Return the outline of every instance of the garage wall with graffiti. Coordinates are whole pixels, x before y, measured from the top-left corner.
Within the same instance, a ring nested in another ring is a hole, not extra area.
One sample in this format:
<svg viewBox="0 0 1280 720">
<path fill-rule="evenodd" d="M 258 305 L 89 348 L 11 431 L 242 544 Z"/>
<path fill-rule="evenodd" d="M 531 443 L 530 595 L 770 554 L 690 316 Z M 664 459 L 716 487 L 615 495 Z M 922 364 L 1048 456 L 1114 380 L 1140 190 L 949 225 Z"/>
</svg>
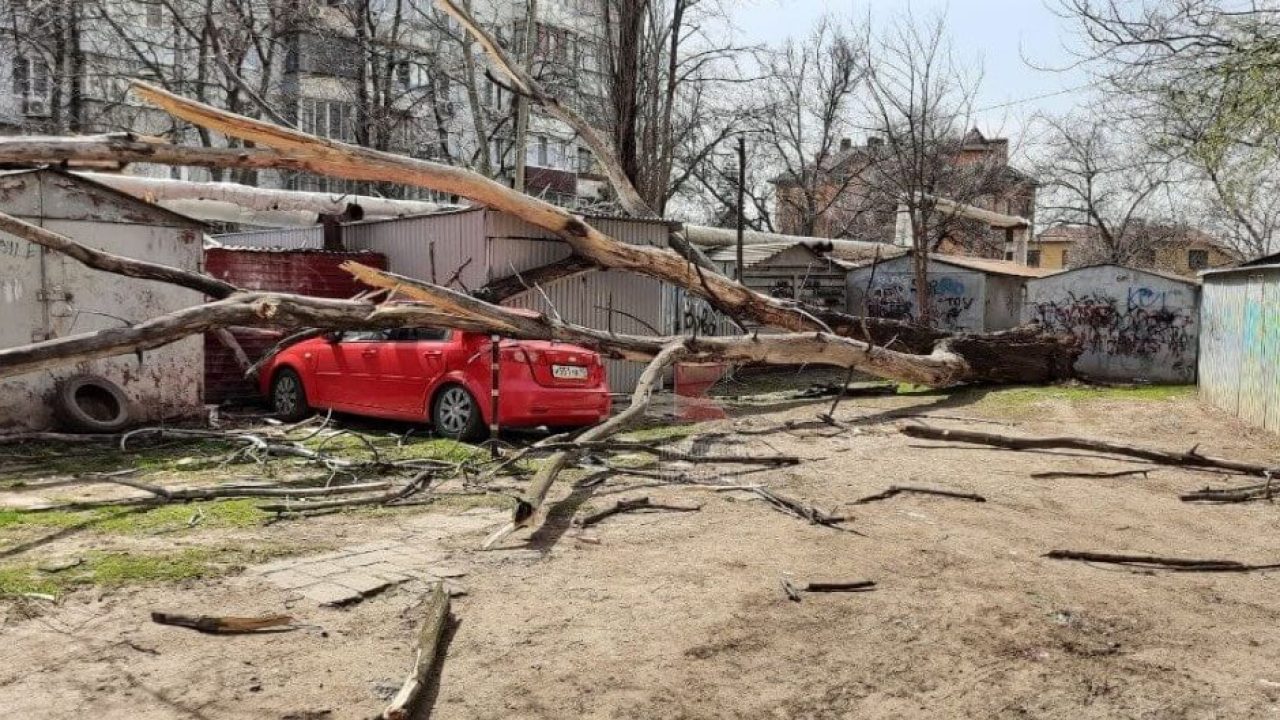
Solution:
<svg viewBox="0 0 1280 720">
<path fill-rule="evenodd" d="M 1007 329 L 1018 325 L 1024 277 L 1010 273 L 997 261 L 973 261 L 993 266 L 989 268 L 969 267 L 959 264 L 969 260 L 938 255 L 930 260 L 927 271 L 928 295 L 931 306 L 931 324 L 942 329 L 957 332 L 981 332 Z M 864 310 L 871 316 L 914 322 L 920 319 L 916 281 L 911 259 L 906 256 L 851 270 L 846 278 L 849 312 L 860 315 Z"/>
<path fill-rule="evenodd" d="M 1192 383 L 1196 381 L 1199 327 L 1199 287 L 1195 281 L 1113 265 L 1099 265 L 1072 270 L 1028 281 L 1022 319 L 1073 334 L 1084 347 L 1076 371 L 1088 376 L 1111 380 Z"/>
</svg>

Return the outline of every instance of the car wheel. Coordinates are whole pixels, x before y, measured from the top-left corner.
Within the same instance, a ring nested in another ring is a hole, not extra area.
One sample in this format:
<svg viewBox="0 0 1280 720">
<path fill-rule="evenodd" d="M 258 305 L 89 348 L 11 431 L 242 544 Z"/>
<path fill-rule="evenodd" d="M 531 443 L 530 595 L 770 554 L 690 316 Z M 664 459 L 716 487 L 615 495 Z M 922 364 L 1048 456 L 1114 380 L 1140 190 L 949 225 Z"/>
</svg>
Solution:
<svg viewBox="0 0 1280 720">
<path fill-rule="evenodd" d="M 273 411 L 282 419 L 289 421 L 295 421 L 303 419 L 311 414 L 311 408 L 306 397 L 305 389 L 299 376 L 296 372 L 288 368 L 284 368 L 277 372 L 272 382 L 270 399 Z"/>
<path fill-rule="evenodd" d="M 486 429 L 477 402 L 469 391 L 461 385 L 451 384 L 442 388 L 437 395 L 433 407 L 432 419 L 436 433 L 444 437 L 457 440 L 468 441 L 479 439 L 485 435 Z"/>
</svg>

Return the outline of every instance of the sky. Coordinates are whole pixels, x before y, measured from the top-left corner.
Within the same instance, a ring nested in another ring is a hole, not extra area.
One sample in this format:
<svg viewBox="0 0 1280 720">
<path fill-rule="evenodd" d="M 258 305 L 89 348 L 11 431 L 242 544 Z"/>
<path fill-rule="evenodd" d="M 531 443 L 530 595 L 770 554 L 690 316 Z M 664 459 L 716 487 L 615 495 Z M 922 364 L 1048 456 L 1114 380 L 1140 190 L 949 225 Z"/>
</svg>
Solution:
<svg viewBox="0 0 1280 720">
<path fill-rule="evenodd" d="M 1036 112 L 1063 113 L 1088 100 L 1090 79 L 1082 69 L 1075 68 L 1060 72 L 1047 71 L 1039 68 L 1069 68 L 1075 59 L 1068 48 L 1075 37 L 1070 21 L 1059 17 L 1041 0 L 845 0 L 841 2 L 821 2 L 814 0 L 743 0 L 734 10 L 734 20 L 745 41 L 753 43 L 776 43 L 790 36 L 803 38 L 823 13 L 864 18 L 870 15 L 873 27 L 884 27 L 909 7 L 914 16 L 928 18 L 945 13 L 951 44 L 957 60 L 965 65 L 981 66 L 981 84 L 976 100 L 976 123 L 985 134 L 1010 136 L 1015 153 L 1034 142 L 1033 138 L 1021 138 L 1025 131 L 1029 135 L 1035 126 L 1029 122 Z"/>
</svg>

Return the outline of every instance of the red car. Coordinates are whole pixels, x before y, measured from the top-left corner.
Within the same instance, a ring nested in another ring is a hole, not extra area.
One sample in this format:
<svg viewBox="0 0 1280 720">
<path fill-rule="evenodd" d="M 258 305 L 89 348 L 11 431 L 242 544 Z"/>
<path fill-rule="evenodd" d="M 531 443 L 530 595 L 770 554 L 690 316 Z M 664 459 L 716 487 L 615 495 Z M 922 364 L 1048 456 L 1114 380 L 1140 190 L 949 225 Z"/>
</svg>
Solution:
<svg viewBox="0 0 1280 720">
<path fill-rule="evenodd" d="M 430 327 L 333 333 L 292 345 L 270 360 L 259 375 L 260 387 L 280 417 L 299 420 L 317 408 L 407 421 L 430 421 L 440 436 L 471 441 L 486 436 L 491 418 L 491 341 L 488 335 Z M 500 344 L 499 420 L 501 427 L 533 427 L 570 428 L 592 425 L 608 417 L 611 403 L 604 367 L 597 353 L 578 346 L 552 342 L 503 340 Z"/>
</svg>

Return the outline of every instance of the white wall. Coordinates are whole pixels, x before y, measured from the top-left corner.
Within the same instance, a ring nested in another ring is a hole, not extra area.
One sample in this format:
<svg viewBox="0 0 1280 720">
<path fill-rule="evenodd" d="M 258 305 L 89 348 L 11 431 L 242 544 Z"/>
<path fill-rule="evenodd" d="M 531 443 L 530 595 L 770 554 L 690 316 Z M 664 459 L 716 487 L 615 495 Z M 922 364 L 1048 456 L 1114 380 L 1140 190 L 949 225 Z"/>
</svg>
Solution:
<svg viewBox="0 0 1280 720">
<path fill-rule="evenodd" d="M 903 257 L 879 263 L 872 277 L 872 267 L 857 268 L 847 275 L 848 311 L 860 315 L 865 307 L 871 316 L 915 322 L 919 317 L 915 277 L 910 257 Z M 979 332 L 985 331 L 985 277 L 983 273 L 931 261 L 927 268 L 932 325 L 948 331 Z"/>
<path fill-rule="evenodd" d="M 1027 322 L 1038 322 L 1050 329 L 1071 332 L 1084 347 L 1075 369 L 1085 375 L 1112 380 L 1193 383 L 1196 379 L 1199 326 L 1198 287 L 1193 284 L 1115 265 L 1103 265 L 1069 271 L 1029 281 L 1023 319 Z"/>
<path fill-rule="evenodd" d="M 5 233 L 0 233 L 0 348 L 21 345 L 46 337 L 64 337 L 141 321 L 201 302 L 199 293 L 165 284 L 100 272 Z M 194 223 L 182 225 L 135 201 L 126 201 L 61 175 L 46 172 L 0 177 L 0 192 L 7 211 L 86 244 L 110 252 L 192 270 L 201 269 L 202 234 Z M 54 423 L 50 401 L 59 380 L 84 372 L 101 375 L 121 386 L 139 419 L 150 421 L 199 413 L 203 402 L 203 339 L 197 336 L 145 352 L 142 357 L 124 355 L 20 375 L 0 382 L 0 431 L 48 428 Z"/>
</svg>

